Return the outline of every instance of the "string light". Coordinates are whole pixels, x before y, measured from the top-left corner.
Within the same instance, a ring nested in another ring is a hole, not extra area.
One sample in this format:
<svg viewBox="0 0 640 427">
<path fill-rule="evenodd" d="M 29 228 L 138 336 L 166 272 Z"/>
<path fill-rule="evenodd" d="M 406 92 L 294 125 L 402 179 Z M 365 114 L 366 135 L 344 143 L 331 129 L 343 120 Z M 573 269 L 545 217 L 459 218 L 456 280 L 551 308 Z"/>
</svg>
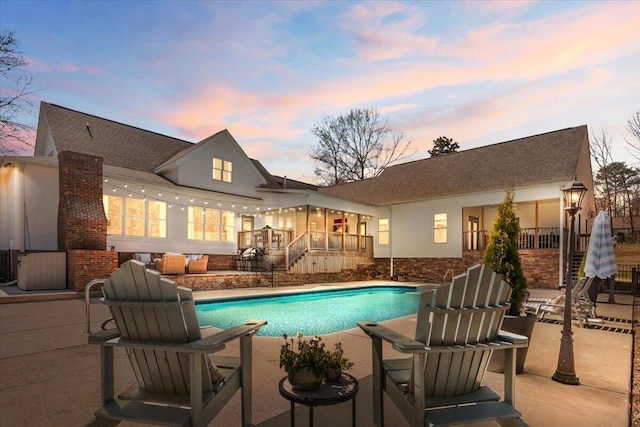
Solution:
<svg viewBox="0 0 640 427">
<path fill-rule="evenodd" d="M 121 181 L 119 182 L 109 181 L 109 177 L 104 177 L 103 182 L 109 182 L 112 187 L 112 192 L 117 193 L 119 188 L 126 189 L 126 194 L 131 198 L 137 196 L 145 201 L 162 201 L 163 190 L 158 188 L 150 188 L 150 192 L 157 192 L 157 197 L 152 197 L 148 198 L 146 194 L 146 186 L 139 186 L 137 192 L 135 190 L 136 184 L 129 186 L 128 182 Z M 244 211 L 255 208 L 255 214 L 250 214 L 254 217 L 263 217 L 263 215 L 286 214 L 294 212 L 303 211 L 304 205 L 292 206 L 270 206 L 266 209 L 260 204 L 256 203 L 242 204 Z M 176 201 L 180 200 L 181 196 L 197 206 L 208 206 L 210 202 L 214 202 L 220 209 L 235 210 L 236 203 L 208 199 L 203 197 L 198 203 L 193 195 L 187 194 L 183 194 L 175 192 L 173 197 Z M 321 216 L 329 210 L 324 208 L 314 207 L 308 207 L 311 209 L 316 209 L 317 215 Z M 187 204 L 183 205 L 179 203 L 167 203 L 167 207 L 172 208 L 174 204 L 184 210 L 185 207 L 192 207 Z M 362 220 L 368 220 L 372 217 L 361 215 Z M 353 217 L 357 214 L 344 212 L 344 216 L 348 215 Z M 330 210 L 333 213 L 342 214 L 341 211 Z"/>
</svg>

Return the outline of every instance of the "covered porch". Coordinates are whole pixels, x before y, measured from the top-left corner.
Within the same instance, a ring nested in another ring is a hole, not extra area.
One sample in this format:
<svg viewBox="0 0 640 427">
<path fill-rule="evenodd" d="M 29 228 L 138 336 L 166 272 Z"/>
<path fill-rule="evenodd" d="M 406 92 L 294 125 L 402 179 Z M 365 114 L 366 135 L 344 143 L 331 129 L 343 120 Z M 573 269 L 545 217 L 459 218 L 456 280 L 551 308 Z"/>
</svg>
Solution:
<svg viewBox="0 0 640 427">
<path fill-rule="evenodd" d="M 261 270 L 278 269 L 298 273 L 333 272 L 356 267 L 361 264 L 373 264 L 373 236 L 367 235 L 367 225 L 372 216 L 364 213 L 306 204 L 264 211 L 258 216 L 264 226 L 256 229 L 256 215 L 242 216 L 242 231 L 238 232 L 238 270 Z"/>
</svg>

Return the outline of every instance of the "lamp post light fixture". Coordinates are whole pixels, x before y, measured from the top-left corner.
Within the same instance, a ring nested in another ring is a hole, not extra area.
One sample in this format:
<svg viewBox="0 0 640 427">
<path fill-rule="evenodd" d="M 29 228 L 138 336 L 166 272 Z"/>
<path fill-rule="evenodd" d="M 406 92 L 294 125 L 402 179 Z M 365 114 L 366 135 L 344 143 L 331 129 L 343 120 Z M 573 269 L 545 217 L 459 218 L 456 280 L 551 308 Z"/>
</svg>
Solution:
<svg viewBox="0 0 640 427">
<path fill-rule="evenodd" d="M 553 380 L 564 384 L 575 385 L 579 385 L 579 380 L 576 376 L 575 369 L 572 333 L 572 292 L 573 282 L 572 265 L 575 248 L 574 227 L 575 215 L 581 208 L 582 201 L 587 190 L 581 182 L 575 180 L 562 187 L 565 209 L 569 215 L 570 221 L 569 244 L 567 259 L 567 267 L 565 277 L 565 295 L 563 324 L 557 368 L 552 377 Z"/>
</svg>

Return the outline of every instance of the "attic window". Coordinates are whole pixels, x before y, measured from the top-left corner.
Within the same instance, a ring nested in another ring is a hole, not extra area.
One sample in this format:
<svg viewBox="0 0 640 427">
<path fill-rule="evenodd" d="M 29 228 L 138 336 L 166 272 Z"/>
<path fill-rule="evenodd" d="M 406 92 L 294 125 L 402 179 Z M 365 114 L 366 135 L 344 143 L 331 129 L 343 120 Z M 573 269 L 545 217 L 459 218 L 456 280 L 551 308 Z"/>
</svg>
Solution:
<svg viewBox="0 0 640 427">
<path fill-rule="evenodd" d="M 212 162 L 213 168 L 212 177 L 214 180 L 232 183 L 232 162 L 215 158 L 213 158 Z"/>
</svg>

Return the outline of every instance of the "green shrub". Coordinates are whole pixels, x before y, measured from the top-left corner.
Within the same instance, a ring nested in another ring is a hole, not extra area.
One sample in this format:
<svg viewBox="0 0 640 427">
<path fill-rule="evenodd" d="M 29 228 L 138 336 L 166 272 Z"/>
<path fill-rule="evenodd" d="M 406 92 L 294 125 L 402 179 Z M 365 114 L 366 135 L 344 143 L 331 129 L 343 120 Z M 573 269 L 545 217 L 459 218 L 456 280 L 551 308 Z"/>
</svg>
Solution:
<svg viewBox="0 0 640 427">
<path fill-rule="evenodd" d="M 527 296 L 527 282 L 522 269 L 518 248 L 518 241 L 520 230 L 517 217 L 515 213 L 514 196 L 512 190 L 507 190 L 505 199 L 498 207 L 498 212 L 488 238 L 488 242 L 484 254 L 483 262 L 502 276 L 512 289 L 511 304 L 508 314 L 518 316 L 523 310 L 525 300 Z"/>
</svg>

